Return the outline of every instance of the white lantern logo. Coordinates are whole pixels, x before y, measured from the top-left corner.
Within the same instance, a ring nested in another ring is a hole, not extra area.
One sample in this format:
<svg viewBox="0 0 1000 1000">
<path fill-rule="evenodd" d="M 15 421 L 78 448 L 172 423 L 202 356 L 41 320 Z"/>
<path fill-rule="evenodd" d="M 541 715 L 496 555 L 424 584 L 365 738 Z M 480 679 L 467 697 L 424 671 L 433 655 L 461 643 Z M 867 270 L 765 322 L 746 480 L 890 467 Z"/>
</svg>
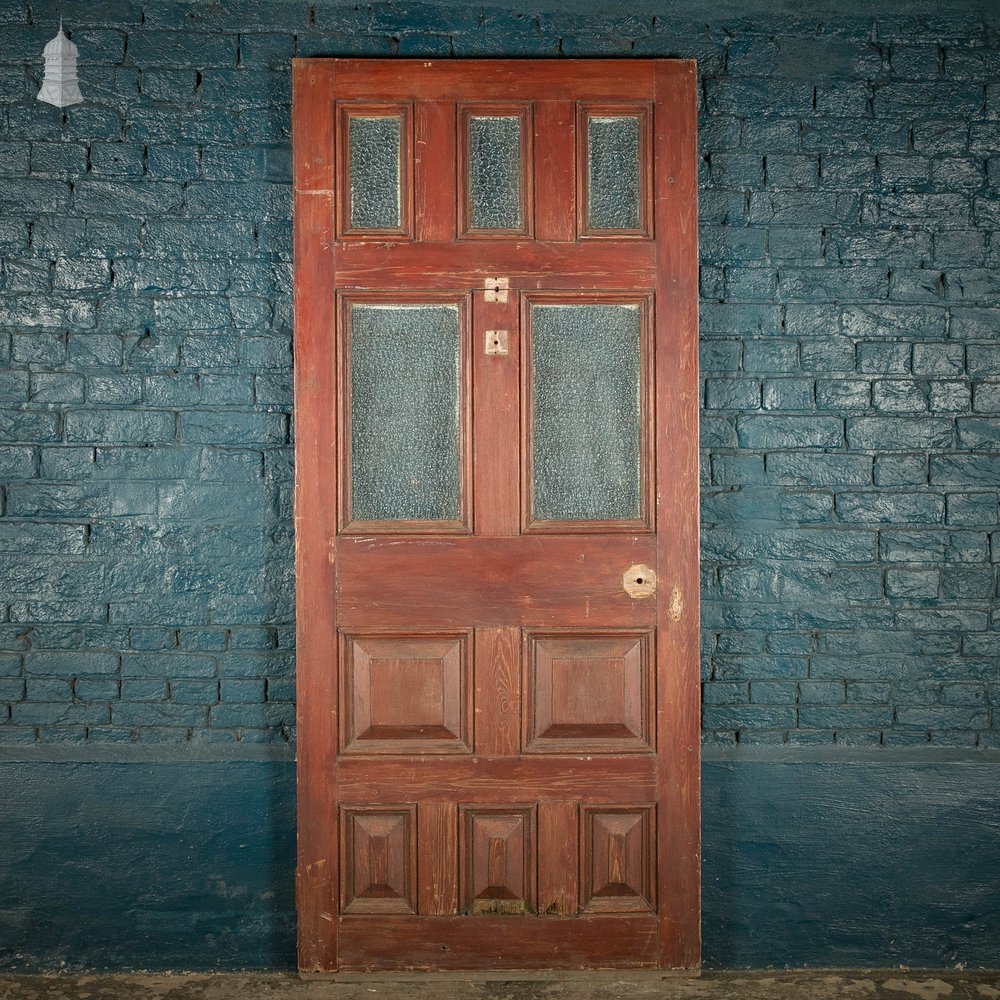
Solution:
<svg viewBox="0 0 1000 1000">
<path fill-rule="evenodd" d="M 78 47 L 64 34 L 61 20 L 59 33 L 45 45 L 44 52 L 45 69 L 42 86 L 37 96 L 38 100 L 60 107 L 64 107 L 80 103 L 84 100 L 79 88 L 77 76 L 77 65 Z"/>
</svg>

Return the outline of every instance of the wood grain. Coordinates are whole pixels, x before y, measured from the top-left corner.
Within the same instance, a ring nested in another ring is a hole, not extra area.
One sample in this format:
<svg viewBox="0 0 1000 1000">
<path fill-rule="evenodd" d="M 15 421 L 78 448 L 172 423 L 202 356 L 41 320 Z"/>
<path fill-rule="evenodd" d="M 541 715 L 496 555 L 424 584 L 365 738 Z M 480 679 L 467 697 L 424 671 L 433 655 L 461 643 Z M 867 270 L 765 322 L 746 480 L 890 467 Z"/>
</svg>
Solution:
<svg viewBox="0 0 1000 1000">
<path fill-rule="evenodd" d="M 418 832 L 419 912 L 423 915 L 435 916 L 456 914 L 458 910 L 458 872 L 457 839 L 458 807 L 454 802 L 426 802 L 420 804 L 418 812 Z"/>
<path fill-rule="evenodd" d="M 521 704 L 520 633 L 517 628 L 502 628 L 481 628 L 477 630 L 475 652 L 475 728 L 474 737 L 476 754 L 485 757 L 512 757 L 520 750 L 520 708 Z"/>
<path fill-rule="evenodd" d="M 299 964 L 302 971 L 440 969 L 694 968 L 699 962 L 699 881 L 696 80 L 693 63 L 651 60 L 310 60 L 294 62 L 295 330 L 299 818 Z M 546 523 L 531 527 L 522 489 L 529 432 L 522 389 L 528 376 L 525 310 L 529 296 L 642 300 L 648 318 L 643 395 L 644 519 L 635 523 Z M 462 518 L 455 522 L 348 522 L 348 339 L 344 302 L 361 297 L 403 302 L 447 300 L 463 303 Z M 460 234 L 460 105 L 522 107 L 527 121 L 525 215 L 536 234 Z M 640 233 L 581 233 L 582 105 L 603 112 L 641 108 L 652 197 Z M 337 234 L 336 209 L 347 205 L 342 118 L 361 109 L 406 108 L 404 232 Z M 531 708 L 538 725 L 525 731 L 524 651 L 532 634 L 553 637 L 548 693 Z M 637 565 L 656 572 L 657 593 L 636 601 L 624 589 L 625 573 Z M 379 639 L 359 665 L 337 660 L 337 635 Z M 460 636 L 473 667 L 456 673 L 453 652 L 419 641 L 433 635 Z M 654 662 L 640 670 L 615 643 L 640 635 Z M 622 661 L 624 693 L 611 689 L 593 652 L 599 639 L 606 663 Z M 509 353 L 485 355 L 486 330 L 507 330 Z M 506 278 L 508 298 L 487 302 L 487 279 Z M 354 713 L 339 722 L 338 684 Z"/>
<path fill-rule="evenodd" d="M 655 968 L 657 963 L 657 927 L 654 915 L 613 915 L 587 918 L 485 917 L 443 917 L 420 920 L 386 917 L 342 917 L 339 922 L 342 970 L 355 971 L 433 970 L 445 967 L 458 970 L 618 968 Z"/>
<path fill-rule="evenodd" d="M 316 295 L 314 290 L 334 287 L 334 211 L 331 195 L 318 190 L 331 184 L 334 135 L 332 110 L 329 100 L 330 75 L 309 64 L 297 63 L 294 69 L 293 149 L 295 186 L 294 223 L 295 251 L 295 341 L 296 471 L 295 494 L 296 557 L 296 660 L 300 687 L 297 702 L 298 767 L 297 771 L 298 853 L 296 898 L 299 923 L 299 967 L 304 970 L 331 971 L 337 969 L 336 900 L 339 876 L 336 837 L 336 787 L 332 775 L 337 743 L 337 673 L 329 668 L 336 660 L 335 606 L 331 599 L 334 577 L 327 550 L 336 529 L 336 507 L 324 478 L 336 461 L 336 448 L 327 407 L 335 395 L 332 359 L 334 322 L 332 294 Z"/>
<path fill-rule="evenodd" d="M 344 628 L 405 627 L 413 625 L 430 628 L 481 626 L 629 626 L 653 624 L 656 614 L 655 601 L 635 601 L 623 590 L 623 573 L 636 562 L 653 565 L 656 542 L 652 536 L 521 536 L 513 538 L 402 538 L 340 538 L 337 549 L 336 590 L 339 623 Z"/>
<path fill-rule="evenodd" d="M 535 107 L 535 146 L 536 236 L 541 241 L 572 241 L 575 237 L 576 202 L 577 198 L 575 122 L 574 103 L 568 100 L 558 101 L 538 101 Z"/>
<path fill-rule="evenodd" d="M 658 269 L 657 348 L 657 423 L 659 440 L 657 533 L 658 545 L 658 724 L 661 767 L 658 799 L 660 934 L 660 964 L 667 968 L 693 968 L 700 963 L 700 717 L 698 656 L 699 641 L 698 392 L 697 284 L 698 274 L 696 111 L 696 65 L 689 61 L 657 61 L 656 68 L 655 162 L 657 166 L 655 221 Z M 680 590 L 683 613 L 678 621 L 670 616 L 673 589 Z"/>
<path fill-rule="evenodd" d="M 526 289 L 567 289 L 625 291 L 652 288 L 656 275 L 654 249 L 649 242 L 530 243 L 516 238 L 502 242 L 481 240 L 456 243 L 396 243 L 381 246 L 357 241 L 343 244 L 338 255 L 338 280 L 341 285 L 361 289 L 412 288 L 445 290 L 482 288 L 485 278 L 495 275 L 508 276 L 518 287 Z"/>
<path fill-rule="evenodd" d="M 520 360 L 517 295 L 509 294 L 507 302 L 487 302 L 483 290 L 474 295 L 473 374 L 475 397 L 474 459 L 475 473 L 474 481 L 475 533 L 479 536 L 516 536 L 520 528 L 518 461 L 520 426 L 519 398 Z M 508 334 L 508 353 L 504 355 L 486 355 L 485 341 L 488 330 L 506 330 Z"/>
<path fill-rule="evenodd" d="M 575 800 L 543 801 L 539 806 L 539 913 L 545 916 L 571 916 L 578 911 L 578 880 L 579 868 L 577 856 L 578 834 L 578 806 Z"/>
<path fill-rule="evenodd" d="M 406 798 L 415 802 L 440 801 L 494 803 L 532 801 L 569 801 L 619 804 L 652 800 L 656 793 L 657 769 L 655 756 L 635 755 L 625 757 L 572 755 L 544 757 L 539 755 L 510 758 L 456 757 L 340 758 L 336 770 L 340 802 L 348 804 L 360 804 L 385 799 L 387 789 L 405 789 Z"/>
<path fill-rule="evenodd" d="M 455 107 L 451 101 L 424 101 L 416 105 L 415 122 L 415 177 L 416 235 L 418 240 L 427 242 L 453 240 L 456 234 L 455 165 L 456 156 Z"/>
</svg>

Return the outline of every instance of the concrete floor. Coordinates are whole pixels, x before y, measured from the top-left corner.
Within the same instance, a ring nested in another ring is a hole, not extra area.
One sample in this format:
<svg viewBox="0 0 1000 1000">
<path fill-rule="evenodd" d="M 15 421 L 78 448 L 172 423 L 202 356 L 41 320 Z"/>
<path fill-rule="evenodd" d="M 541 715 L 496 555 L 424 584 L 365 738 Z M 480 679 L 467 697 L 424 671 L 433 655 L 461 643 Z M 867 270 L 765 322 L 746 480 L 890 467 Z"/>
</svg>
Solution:
<svg viewBox="0 0 1000 1000">
<path fill-rule="evenodd" d="M 0 1000 L 273 1000 L 426 1000 L 654 1000 L 888 1000 L 1000 1000 L 1000 971 L 987 972 L 890 970 L 847 972 L 713 973 L 694 978 L 631 977 L 607 973 L 550 980 L 472 980 L 456 975 L 438 978 L 371 977 L 353 981 L 302 981 L 290 974 L 58 976 L 0 976 Z"/>
</svg>

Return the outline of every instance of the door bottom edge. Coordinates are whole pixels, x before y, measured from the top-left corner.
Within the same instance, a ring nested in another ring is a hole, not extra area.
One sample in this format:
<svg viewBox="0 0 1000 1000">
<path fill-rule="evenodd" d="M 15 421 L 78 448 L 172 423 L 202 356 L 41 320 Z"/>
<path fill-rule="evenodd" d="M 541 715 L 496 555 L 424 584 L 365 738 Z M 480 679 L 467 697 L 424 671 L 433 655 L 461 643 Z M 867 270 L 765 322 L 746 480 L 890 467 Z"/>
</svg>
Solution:
<svg viewBox="0 0 1000 1000">
<path fill-rule="evenodd" d="M 407 970 L 374 972 L 342 970 L 334 972 L 298 972 L 299 978 L 304 981 L 322 981 L 346 983 L 453 982 L 522 982 L 577 981 L 582 980 L 602 982 L 656 981 L 663 979 L 696 979 L 701 977 L 701 969 L 598 968 L 590 969 L 514 969 L 487 970 Z"/>
</svg>

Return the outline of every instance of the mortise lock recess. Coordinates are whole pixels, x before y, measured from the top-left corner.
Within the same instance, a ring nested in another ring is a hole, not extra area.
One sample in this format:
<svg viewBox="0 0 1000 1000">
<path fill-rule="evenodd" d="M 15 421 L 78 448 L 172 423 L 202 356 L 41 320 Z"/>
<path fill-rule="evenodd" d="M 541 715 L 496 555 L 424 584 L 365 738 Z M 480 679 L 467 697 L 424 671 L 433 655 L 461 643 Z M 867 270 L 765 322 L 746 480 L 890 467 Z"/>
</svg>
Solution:
<svg viewBox="0 0 1000 1000">
<path fill-rule="evenodd" d="M 493 355 L 506 356 L 509 352 L 509 337 L 508 330 L 487 330 L 485 336 L 485 355 Z"/>
</svg>

